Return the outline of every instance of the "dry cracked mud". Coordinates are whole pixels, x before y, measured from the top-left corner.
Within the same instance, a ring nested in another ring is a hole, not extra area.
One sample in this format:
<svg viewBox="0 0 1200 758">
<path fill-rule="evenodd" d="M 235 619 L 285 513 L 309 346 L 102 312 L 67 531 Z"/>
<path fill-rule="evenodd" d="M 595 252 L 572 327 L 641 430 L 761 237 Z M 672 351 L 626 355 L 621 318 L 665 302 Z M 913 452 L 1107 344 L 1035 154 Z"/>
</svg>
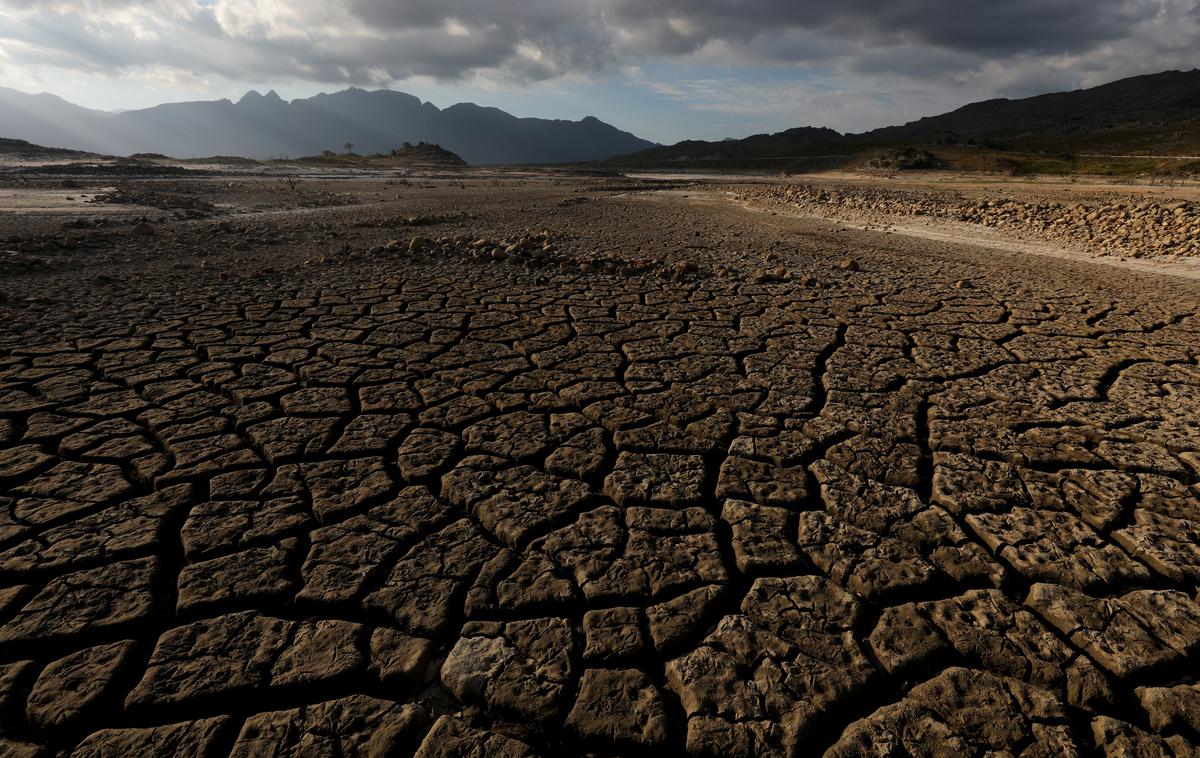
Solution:
<svg viewBox="0 0 1200 758">
<path fill-rule="evenodd" d="M 861 231 L 653 194 L 642 185 L 590 178 L 470 177 L 402 184 L 368 177 L 336 184 L 355 204 L 319 208 L 234 181 L 198 189 L 220 218 L 191 219 L 133 207 L 101 224 L 66 222 L 81 244 L 44 253 L 47 264 L 5 271 L 0 327 L 0 749 L 6 755 L 639 755 L 1194 755 L 1200 743 L 1200 285 L 1192 281 Z M 63 217 L 4 219 L 0 236 L 61 239 Z M 765 259 L 784 276 L 752 277 Z"/>
</svg>

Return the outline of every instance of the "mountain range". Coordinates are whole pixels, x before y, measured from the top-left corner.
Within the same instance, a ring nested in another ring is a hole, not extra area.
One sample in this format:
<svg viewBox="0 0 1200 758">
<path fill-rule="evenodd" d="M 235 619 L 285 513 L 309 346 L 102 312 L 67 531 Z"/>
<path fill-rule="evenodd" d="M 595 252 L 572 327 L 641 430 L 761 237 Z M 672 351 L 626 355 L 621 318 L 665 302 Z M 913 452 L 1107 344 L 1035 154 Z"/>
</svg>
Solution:
<svg viewBox="0 0 1200 758">
<path fill-rule="evenodd" d="M 387 153 L 405 143 L 429 142 L 439 144 L 472 164 L 526 164 L 588 161 L 642 150 L 655 144 L 589 116 L 579 121 L 520 118 L 498 109 L 463 103 L 440 109 L 409 94 L 385 90 L 367 91 L 356 88 L 286 102 L 273 91 L 264 95 L 252 90 L 236 102 L 224 100 L 174 103 L 136 110 L 109 112 L 87 109 L 50 94 L 34 95 L 0 87 L 0 136 L 104 154 L 159 153 L 181 158 L 222 155 L 268 158 L 313 155 L 329 149 L 340 153 L 348 143 L 359 153 Z"/>
<path fill-rule="evenodd" d="M 954 135 L 960 138 L 1017 138 L 1027 136 L 1066 135 L 1096 132 L 1125 126 L 1167 124 L 1200 119 L 1200 68 L 1188 72 L 1171 71 L 1128 78 L 1088 89 L 1045 94 L 1021 99 L 996 99 L 970 104 L 945 114 L 921 119 L 902 126 L 887 127 L 862 135 L 869 138 L 914 139 Z"/>
<path fill-rule="evenodd" d="M 408 94 L 384 90 L 370 92 L 357 88 L 286 102 L 273 91 L 263 95 L 251 90 L 236 103 L 226 100 L 177 103 L 114 113 L 86 109 L 49 94 L 32 95 L 0 87 L 0 136 L 102 154 L 162 153 L 180 158 L 221 155 L 261 158 L 306 156 L 351 145 L 357 153 L 387 153 L 405 143 L 435 142 L 473 164 L 523 164 L 601 161 L 615 168 L 646 168 L 656 166 L 798 170 L 850 167 L 880 160 L 879 151 L 936 147 L 938 155 L 925 154 L 919 164 L 984 170 L 1070 172 L 1193 171 L 1191 163 L 1129 163 L 1130 157 L 1165 158 L 1200 155 L 1200 69 L 1136 76 L 1088 89 L 1047 94 L 1021 99 L 994 99 L 970 104 L 948 113 L 858 134 L 843 134 L 828 128 L 807 127 L 714 142 L 688 140 L 670 146 L 656 145 L 589 116 L 578 121 L 519 118 L 498 109 L 463 103 L 442 109 Z M 1076 152 L 1088 158 L 1121 158 L 1124 162 L 1081 162 Z"/>
<path fill-rule="evenodd" d="M 720 142 L 686 141 L 667 146 L 658 146 L 608 161 L 616 167 L 684 166 L 805 169 L 853 166 L 857 157 L 903 146 L 936 146 L 958 166 L 1014 170 L 1012 153 L 1022 151 L 1060 156 L 1071 153 L 1123 153 L 1184 155 L 1200 155 L 1200 69 L 1138 76 L 1087 89 L 1039 95 L 1021 99 L 994 99 L 970 104 L 945 114 L 857 134 L 842 134 L 829 129 L 803 127 Z M 1057 168 L 1043 161 L 1030 165 L 1036 170 L 1083 170 L 1089 167 L 1061 159 Z M 983 163 L 974 160 L 985 149 L 993 154 L 1008 153 L 1002 160 Z"/>
</svg>

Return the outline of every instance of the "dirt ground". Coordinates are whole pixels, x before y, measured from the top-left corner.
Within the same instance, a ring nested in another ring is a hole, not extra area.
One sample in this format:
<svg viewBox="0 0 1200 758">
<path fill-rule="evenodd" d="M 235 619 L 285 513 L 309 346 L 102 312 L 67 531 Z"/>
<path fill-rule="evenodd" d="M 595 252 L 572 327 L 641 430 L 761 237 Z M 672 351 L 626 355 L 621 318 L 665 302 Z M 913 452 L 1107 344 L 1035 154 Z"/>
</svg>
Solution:
<svg viewBox="0 0 1200 758">
<path fill-rule="evenodd" d="M 884 231 L 754 208 L 688 182 L 471 172 L 462 175 L 180 178 L 19 182 L 0 195 L 0 364 L 0 749 L 6 755 L 903 755 L 1193 755 L 1200 742 L 1200 316 L 1200 283 L 1182 267 L 1124 268 L 1067 252 L 1055 255 Z"/>
</svg>

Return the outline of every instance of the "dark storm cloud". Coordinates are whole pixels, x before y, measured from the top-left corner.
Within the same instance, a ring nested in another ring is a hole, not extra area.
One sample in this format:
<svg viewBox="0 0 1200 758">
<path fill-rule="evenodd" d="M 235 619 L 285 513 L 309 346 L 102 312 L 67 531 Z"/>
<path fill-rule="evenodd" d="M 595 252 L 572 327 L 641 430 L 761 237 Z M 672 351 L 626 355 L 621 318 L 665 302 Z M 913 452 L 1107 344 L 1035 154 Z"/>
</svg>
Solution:
<svg viewBox="0 0 1200 758">
<path fill-rule="evenodd" d="M 1032 67 L 1053 59 L 1058 65 L 1051 79 L 1078 79 L 1136 51 L 1149 69 L 1178 59 L 1187 46 L 1197 49 L 1198 0 L 1014 0 L 983 2 L 951 0 L 416 0 L 0 0 L 0 52 L 27 62 L 44 62 L 90 70 L 154 65 L 246 79 L 291 78 L 330 82 L 392 81 L 418 75 L 450 80 L 477 73 L 531 80 L 608 71 L 620 65 L 669 60 L 731 64 L 798 64 L 928 79 L 979 71 L 1001 63 Z M 1066 57 L 1076 59 L 1069 75 L 1061 73 Z"/>
<path fill-rule="evenodd" d="M 791 31 L 834 32 L 847 41 L 910 41 L 987 55 L 1009 55 L 1025 51 L 1072 52 L 1124 36 L 1135 23 L 1154 17 L 1161 3 L 1148 0 L 1106 2 L 1094 0 L 1009 0 L 1005 2 L 965 2 L 958 0 L 845 0 L 837 2 L 754 0 L 735 2 L 712 0 L 613 0 L 610 17 L 620 26 L 633 30 L 643 49 L 659 53 L 676 54 L 694 51 L 711 42 L 769 40 Z M 786 58 L 786 51 L 778 50 L 777 55 Z"/>
</svg>

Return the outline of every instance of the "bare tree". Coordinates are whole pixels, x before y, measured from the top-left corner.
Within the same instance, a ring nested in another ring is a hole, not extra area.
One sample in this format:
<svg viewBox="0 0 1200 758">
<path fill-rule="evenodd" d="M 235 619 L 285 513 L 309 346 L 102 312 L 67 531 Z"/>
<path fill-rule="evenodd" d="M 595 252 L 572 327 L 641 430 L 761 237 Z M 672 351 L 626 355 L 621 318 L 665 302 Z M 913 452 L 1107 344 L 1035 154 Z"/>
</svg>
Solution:
<svg viewBox="0 0 1200 758">
<path fill-rule="evenodd" d="M 345 152 L 348 154 L 352 153 L 354 145 L 348 141 L 344 146 Z"/>
</svg>

